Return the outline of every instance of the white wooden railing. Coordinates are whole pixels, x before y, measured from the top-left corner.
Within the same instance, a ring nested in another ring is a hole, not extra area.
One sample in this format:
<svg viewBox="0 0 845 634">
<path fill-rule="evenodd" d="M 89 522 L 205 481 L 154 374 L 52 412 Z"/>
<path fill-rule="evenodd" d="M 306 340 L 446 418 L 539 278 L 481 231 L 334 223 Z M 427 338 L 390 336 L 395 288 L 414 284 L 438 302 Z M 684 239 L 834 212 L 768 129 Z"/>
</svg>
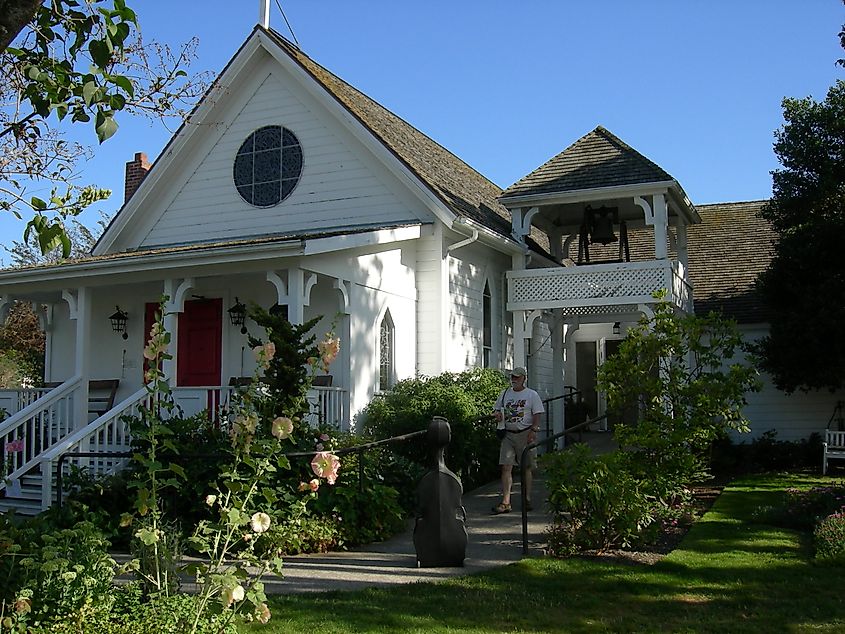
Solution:
<svg viewBox="0 0 845 634">
<path fill-rule="evenodd" d="M 0 410 L 3 410 L 7 416 L 12 416 L 33 403 L 54 388 L 41 387 L 43 388 L 0 389 Z"/>
<path fill-rule="evenodd" d="M 325 425 L 332 426 L 344 431 L 348 431 L 349 421 L 347 391 L 341 387 L 321 386 L 311 388 L 306 396 L 311 409 L 308 420 L 310 426 Z"/>
<path fill-rule="evenodd" d="M 128 452 L 131 448 L 131 438 L 129 426 L 123 417 L 140 417 L 141 408 L 148 400 L 147 388 L 142 388 L 83 428 L 76 431 L 56 443 L 39 457 L 42 479 L 42 510 L 46 510 L 52 502 L 54 481 L 57 461 L 62 454 L 73 452 Z M 119 470 L 128 462 L 128 458 L 103 456 L 101 457 L 69 457 L 63 464 L 63 469 L 69 469 L 71 464 L 84 468 L 92 475 L 103 475 L 113 473 Z"/>
<path fill-rule="evenodd" d="M 653 303 L 653 292 L 666 289 L 668 301 L 689 313 L 692 309 L 692 292 L 681 263 L 670 260 L 586 265 L 508 271 L 508 311 L 561 308 L 575 312 L 579 309 L 593 312 L 597 309 L 627 307 Z"/>
<path fill-rule="evenodd" d="M 207 411 L 212 423 L 221 423 L 221 415 L 224 416 L 234 393 L 243 388 L 224 386 L 200 386 L 196 387 L 173 387 L 172 392 L 174 400 L 185 416 L 191 416 Z M 308 419 L 309 425 L 327 424 L 344 430 L 348 429 L 349 423 L 347 391 L 339 387 L 314 386 L 308 391 L 307 398 L 310 408 Z"/>
<path fill-rule="evenodd" d="M 176 404 L 181 410 L 185 417 L 193 416 L 203 412 L 207 412 L 212 423 L 219 424 L 221 421 L 221 417 L 228 408 L 234 393 L 241 388 L 226 386 L 205 386 L 189 387 L 180 386 L 171 388 L 172 395 Z"/>
<path fill-rule="evenodd" d="M 38 463 L 39 456 L 73 431 L 74 404 L 77 399 L 84 399 L 82 380 L 78 377 L 73 377 L 47 393 L 0 423 L 0 442 L 7 480 L 15 480 L 19 478 Z M 0 490 L 6 487 L 5 480 L 0 480 Z M 21 449 L 9 450 L 10 445 Z"/>
</svg>

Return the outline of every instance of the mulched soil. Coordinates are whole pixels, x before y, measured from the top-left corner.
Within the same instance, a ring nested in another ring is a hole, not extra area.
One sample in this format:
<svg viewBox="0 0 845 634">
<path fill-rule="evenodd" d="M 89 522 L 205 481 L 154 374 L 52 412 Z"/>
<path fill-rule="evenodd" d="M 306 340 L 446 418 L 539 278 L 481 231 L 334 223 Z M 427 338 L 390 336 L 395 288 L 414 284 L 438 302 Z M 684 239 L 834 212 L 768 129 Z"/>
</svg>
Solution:
<svg viewBox="0 0 845 634">
<path fill-rule="evenodd" d="M 644 546 L 640 545 L 637 549 L 613 549 L 600 552 L 594 551 L 584 553 L 579 557 L 631 564 L 652 565 L 659 561 L 676 548 L 693 525 L 712 505 L 722 491 L 723 486 L 699 486 L 693 488 L 693 511 L 675 525 L 665 527 L 654 543 Z"/>
</svg>

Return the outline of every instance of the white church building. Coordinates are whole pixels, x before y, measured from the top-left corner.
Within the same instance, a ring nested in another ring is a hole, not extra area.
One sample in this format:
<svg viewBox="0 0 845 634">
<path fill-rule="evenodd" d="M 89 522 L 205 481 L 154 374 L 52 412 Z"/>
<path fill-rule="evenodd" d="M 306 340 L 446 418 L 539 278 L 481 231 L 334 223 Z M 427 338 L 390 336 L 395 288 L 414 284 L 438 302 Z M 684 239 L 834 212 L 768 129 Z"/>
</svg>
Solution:
<svg viewBox="0 0 845 634">
<path fill-rule="evenodd" d="M 602 414 L 605 402 L 595 386 L 595 370 L 642 315 L 648 315 L 658 289 L 682 312 L 719 310 L 736 319 L 750 339 L 766 332 L 766 317 L 753 292 L 753 280 L 771 256 L 772 231 L 757 214 L 764 201 L 695 206 L 674 177 L 600 126 L 504 191 L 418 130 L 318 64 L 276 32 L 257 25 L 193 113 L 151 165 L 140 152 L 127 166 L 126 201 L 88 257 L 58 265 L 0 271 L 0 318 L 15 300 L 34 305 L 46 334 L 45 389 L 0 391 L 0 405 L 9 416 L 0 422 L 0 444 L 23 439 L 26 450 L 15 454 L 11 477 L 26 498 L 28 476 L 51 472 L 61 453 L 127 447 L 121 417 L 143 401 L 143 349 L 155 306 L 163 294 L 169 298 L 166 324 L 173 336 L 172 359 L 165 368 L 178 401 L 187 415 L 221 406 L 238 378 L 251 375 L 255 364 L 238 316 L 243 305 L 284 306 L 295 324 L 322 315 L 318 336 L 335 321 L 342 348 L 328 381 L 314 388 L 314 403 L 322 418 L 348 430 L 371 398 L 404 378 L 479 367 L 528 367 L 529 383 L 546 399 L 577 392 L 591 414 Z M 754 435 L 776 428 L 781 439 L 798 439 L 823 429 L 838 395 L 783 395 L 767 381 L 762 392 L 748 396 Z M 564 426 L 563 407 L 551 406 L 550 432 Z M 47 506 L 50 486 L 32 494 Z M 246 331 L 260 338 L 262 331 L 247 318 Z"/>
</svg>

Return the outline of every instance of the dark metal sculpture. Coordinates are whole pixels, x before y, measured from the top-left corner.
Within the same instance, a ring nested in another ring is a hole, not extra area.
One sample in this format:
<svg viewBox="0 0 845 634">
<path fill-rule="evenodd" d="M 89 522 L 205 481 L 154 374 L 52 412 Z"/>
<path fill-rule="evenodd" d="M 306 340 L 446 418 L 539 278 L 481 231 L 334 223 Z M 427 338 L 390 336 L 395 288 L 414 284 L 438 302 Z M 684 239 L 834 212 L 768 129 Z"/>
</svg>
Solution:
<svg viewBox="0 0 845 634">
<path fill-rule="evenodd" d="M 444 459 L 445 448 L 450 441 L 451 433 L 449 423 L 443 417 L 434 417 L 427 430 L 426 441 L 430 449 L 433 466 L 421 479 L 417 488 L 417 501 L 416 520 L 413 538 L 419 567 L 462 567 L 466 554 L 467 537 L 466 526 L 466 513 L 462 503 L 462 486 L 457 476 L 446 467 Z"/>
</svg>

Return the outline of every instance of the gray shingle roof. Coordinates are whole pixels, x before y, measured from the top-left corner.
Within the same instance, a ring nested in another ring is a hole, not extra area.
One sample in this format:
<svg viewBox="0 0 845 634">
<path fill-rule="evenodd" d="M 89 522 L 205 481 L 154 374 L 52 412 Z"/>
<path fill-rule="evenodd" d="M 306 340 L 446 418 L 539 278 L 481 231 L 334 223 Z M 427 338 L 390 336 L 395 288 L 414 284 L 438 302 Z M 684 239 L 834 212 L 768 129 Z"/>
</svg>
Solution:
<svg viewBox="0 0 845 634">
<path fill-rule="evenodd" d="M 598 126 L 541 166 L 506 189 L 501 198 L 536 195 L 644 183 L 672 181 L 672 177 L 656 164 L 629 146 L 602 126 Z"/>
<path fill-rule="evenodd" d="M 689 274 L 694 290 L 695 311 L 699 314 L 715 311 L 723 313 L 741 323 L 760 323 L 769 321 L 769 313 L 755 292 L 755 279 L 768 265 L 773 255 L 776 235 L 768 221 L 760 217 L 759 212 L 768 201 L 754 201 L 700 205 L 696 207 L 702 219 L 702 223 L 688 227 Z"/>
</svg>

